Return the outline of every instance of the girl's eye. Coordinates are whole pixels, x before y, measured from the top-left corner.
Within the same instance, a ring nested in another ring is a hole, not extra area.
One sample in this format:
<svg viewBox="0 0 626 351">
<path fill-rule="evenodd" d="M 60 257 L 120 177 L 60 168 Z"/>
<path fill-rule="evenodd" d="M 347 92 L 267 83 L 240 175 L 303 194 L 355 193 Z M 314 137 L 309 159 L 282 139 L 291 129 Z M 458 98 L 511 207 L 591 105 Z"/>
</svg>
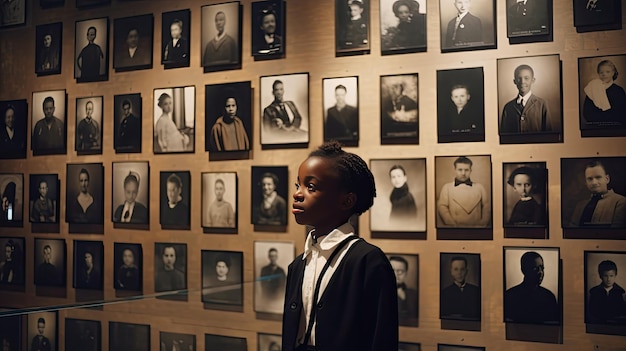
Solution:
<svg viewBox="0 0 626 351">
<path fill-rule="evenodd" d="M 314 191 L 316 190 L 315 185 L 310 183 L 310 184 L 307 185 L 307 190 L 310 191 Z"/>
</svg>

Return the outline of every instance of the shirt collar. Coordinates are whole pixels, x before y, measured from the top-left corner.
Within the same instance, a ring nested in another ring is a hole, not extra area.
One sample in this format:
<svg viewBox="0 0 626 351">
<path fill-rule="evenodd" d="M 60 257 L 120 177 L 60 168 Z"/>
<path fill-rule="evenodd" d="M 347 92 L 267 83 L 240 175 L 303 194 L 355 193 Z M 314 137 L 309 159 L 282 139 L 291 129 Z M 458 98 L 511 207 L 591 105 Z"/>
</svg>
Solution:
<svg viewBox="0 0 626 351">
<path fill-rule="evenodd" d="M 527 103 L 529 99 L 532 95 L 532 91 L 530 91 L 525 95 L 523 96 L 518 94 L 518 98 L 521 98 L 522 104 L 525 106 Z"/>
<path fill-rule="evenodd" d="M 323 251 L 330 250 L 334 248 L 346 238 L 351 235 L 354 235 L 354 228 L 350 223 L 346 222 L 346 223 L 340 226 L 332 231 L 327 235 L 321 238 L 319 242 L 314 244 L 312 236 L 316 229 L 311 230 L 308 235 L 305 244 L 305 248 L 302 260 L 305 260 L 308 255 L 311 254 L 312 250 Z"/>
</svg>

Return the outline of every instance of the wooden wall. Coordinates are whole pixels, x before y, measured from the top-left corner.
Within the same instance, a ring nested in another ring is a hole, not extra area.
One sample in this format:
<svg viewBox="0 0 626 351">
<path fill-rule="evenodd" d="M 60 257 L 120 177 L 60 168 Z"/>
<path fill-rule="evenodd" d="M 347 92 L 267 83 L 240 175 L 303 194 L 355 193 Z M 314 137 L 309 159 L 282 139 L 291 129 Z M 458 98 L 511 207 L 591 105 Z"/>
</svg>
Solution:
<svg viewBox="0 0 626 351">
<path fill-rule="evenodd" d="M 626 30 L 577 34 L 573 25 L 572 0 L 554 0 L 554 42 L 509 45 L 506 35 L 506 20 L 503 2 L 497 1 L 497 50 L 440 54 L 439 0 L 427 0 L 428 49 L 426 53 L 389 56 L 380 56 L 378 1 L 372 1 L 371 54 L 351 57 L 334 57 L 334 1 L 287 0 L 287 52 L 285 60 L 255 62 L 250 55 L 251 0 L 243 0 L 243 69 L 204 74 L 200 64 L 200 7 L 216 0 L 159 0 L 128 2 L 113 1 L 111 6 L 86 10 L 75 9 L 73 0 L 66 0 L 66 7 L 43 11 L 31 2 L 26 26 L 0 31 L 0 100 L 31 98 L 33 91 L 66 89 L 68 96 L 68 154 L 34 158 L 30 152 L 25 160 L 2 160 L 0 172 L 59 173 L 62 186 L 61 203 L 65 204 L 65 163 L 104 162 L 106 179 L 111 179 L 113 161 L 146 160 L 150 162 L 150 182 L 156 190 L 161 170 L 190 170 L 192 178 L 192 225 L 189 231 L 160 231 L 158 211 L 158 189 L 150 194 L 150 231 L 114 229 L 111 220 L 110 182 L 106 182 L 104 235 L 68 234 L 68 224 L 61 220 L 60 233 L 33 234 L 27 219 L 21 229 L 0 229 L 1 236 L 26 236 L 26 293 L 0 292 L 0 305 L 18 307 L 62 304 L 76 301 L 75 290 L 68 287 L 66 299 L 36 296 L 33 280 L 33 237 L 64 238 L 68 246 L 68 262 L 72 262 L 72 240 L 103 240 L 105 249 L 105 299 L 113 300 L 113 242 L 142 242 L 144 253 L 144 294 L 153 293 L 153 242 L 185 242 L 188 246 L 188 286 L 192 291 L 187 302 L 146 299 L 135 302 L 105 306 L 102 311 L 80 309 L 60 311 L 60 335 L 64 335 L 64 317 L 102 320 L 103 349 L 108 350 L 108 320 L 151 324 L 153 349 L 158 345 L 159 331 L 182 332 L 197 335 L 198 350 L 204 350 L 204 333 L 247 337 L 249 350 L 257 350 L 256 332 L 281 333 L 281 322 L 256 319 L 253 307 L 253 283 L 245 283 L 243 313 L 203 310 L 199 289 L 201 283 L 200 249 L 244 251 L 244 281 L 253 281 L 253 241 L 258 240 L 293 241 L 300 253 L 304 242 L 304 229 L 290 217 L 286 233 L 255 232 L 249 220 L 250 169 L 251 165 L 289 165 L 290 184 L 295 181 L 297 168 L 308 152 L 322 142 L 322 77 L 359 76 L 361 122 L 360 147 L 351 149 L 367 159 L 427 157 L 427 239 L 423 241 L 371 239 L 387 252 L 420 254 L 419 328 L 400 328 L 401 341 L 421 343 L 423 351 L 435 351 L 437 343 L 486 346 L 488 350 L 623 350 L 625 337 L 585 334 L 583 251 L 626 249 L 623 241 L 563 240 L 560 219 L 560 157 L 625 156 L 626 138 L 581 138 L 578 123 L 577 57 L 625 53 Z M 564 144 L 499 145 L 496 58 L 560 54 L 563 70 Z M 502 304 L 502 246 L 541 246 L 560 247 L 563 264 L 563 345 L 506 341 Z M 491 154 L 493 164 L 494 239 L 487 241 L 437 241 L 435 233 L 434 156 L 460 154 Z M 111 71 L 107 82 L 77 84 L 73 78 L 74 21 L 104 16 L 111 19 L 153 12 L 155 19 L 155 64 L 152 70 L 118 73 Z M 259 76 L 287 73 L 310 72 L 310 149 L 262 150 L 259 141 Z M 204 149 L 204 85 L 251 80 L 254 91 L 254 144 L 250 159 L 241 161 L 210 161 Z M 436 129 L 436 70 L 484 66 L 486 142 L 438 144 Z M 549 240 L 504 239 L 502 224 L 502 162 L 523 162 L 546 161 L 549 172 Z M 481 253 L 482 263 L 482 322 L 480 332 L 441 330 L 439 317 L 439 252 Z M 152 151 L 152 92 L 155 87 L 196 85 L 196 153 L 181 155 L 154 155 Z M 379 75 L 419 72 L 420 145 L 379 145 Z M 204 235 L 200 226 L 201 171 L 236 171 L 239 178 L 239 235 Z M 189 68 L 166 70 L 159 64 L 161 13 L 189 8 L 192 16 L 191 64 Z M 143 98 L 143 152 L 139 154 L 115 154 L 113 147 L 113 95 L 140 92 Z M 102 156 L 77 156 L 73 148 L 75 97 L 104 95 L 104 143 Z M 62 74 L 37 78 L 33 72 L 35 26 L 58 21 L 64 24 Z M 360 219 L 361 235 L 370 239 L 368 214 Z M 68 281 L 71 281 L 71 264 L 68 264 Z M 65 211 L 62 205 L 60 219 L 64 219 Z M 61 336 L 60 350 L 65 346 Z"/>
</svg>

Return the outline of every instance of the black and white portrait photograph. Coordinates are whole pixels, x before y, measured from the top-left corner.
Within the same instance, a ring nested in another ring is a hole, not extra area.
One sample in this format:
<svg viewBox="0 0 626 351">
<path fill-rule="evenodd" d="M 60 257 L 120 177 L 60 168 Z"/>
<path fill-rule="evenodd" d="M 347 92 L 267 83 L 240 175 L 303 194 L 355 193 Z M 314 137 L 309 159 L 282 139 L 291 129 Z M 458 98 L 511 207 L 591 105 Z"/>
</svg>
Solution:
<svg viewBox="0 0 626 351">
<path fill-rule="evenodd" d="M 485 140 L 485 124 L 484 79 L 483 67 L 461 69 L 443 70 L 437 70 L 437 119 L 438 143 L 457 142 L 476 142 Z"/>
<path fill-rule="evenodd" d="M 66 280 L 66 245 L 64 239 L 49 239 L 35 238 L 34 257 L 34 284 L 40 286 L 59 286 L 64 287 Z"/>
<path fill-rule="evenodd" d="M 0 342 L 3 347 L 3 351 L 19 351 L 23 350 L 22 345 L 22 341 L 23 337 L 21 332 L 22 330 L 22 315 L 17 315 L 15 316 L 4 316 L 0 317 Z M 242 351 L 246 351 L 244 348 Z"/>
<path fill-rule="evenodd" d="M 154 272 L 155 292 L 166 292 L 187 289 L 187 245 L 180 243 L 155 243 L 154 258 Z"/>
<path fill-rule="evenodd" d="M 336 140 L 346 145 L 354 146 L 358 146 L 359 138 L 359 100 L 358 77 L 353 75 L 352 77 L 329 78 L 323 78 L 323 100 L 324 122 L 324 141 Z"/>
<path fill-rule="evenodd" d="M 73 255 L 74 259 L 73 272 L 73 287 L 77 289 L 102 290 L 103 286 L 104 256 L 104 247 L 102 241 L 84 241 L 74 240 L 74 250 Z"/>
<path fill-rule="evenodd" d="M 27 141 L 28 107 L 27 100 L 18 100 L 0 101 L 0 159 L 15 159 L 26 158 Z M 38 113 L 38 119 L 41 117 Z"/>
<path fill-rule="evenodd" d="M 626 325 L 626 301 L 624 300 L 626 283 L 626 276 L 623 272 L 626 265 L 626 252 L 594 251 L 585 251 L 584 255 L 585 265 L 585 323 L 590 324 L 615 325 Z M 621 270 L 622 274 L 618 274 Z"/>
<path fill-rule="evenodd" d="M 36 27 L 35 44 L 35 73 L 39 76 L 41 76 L 61 73 L 62 51 L 62 44 L 63 22 L 50 23 L 52 24 L 39 25 Z"/>
<path fill-rule="evenodd" d="M 112 221 L 115 223 L 124 223 L 145 224 L 149 224 L 149 210 L 148 206 L 149 202 L 149 163 L 146 161 L 142 162 L 113 162 L 112 201 Z"/>
<path fill-rule="evenodd" d="M 114 95 L 114 147 L 116 153 L 141 153 L 142 149 L 142 98 L 140 93 L 133 93 L 135 94 Z"/>
<path fill-rule="evenodd" d="M 286 277 L 288 266 L 295 257 L 295 247 L 293 242 L 254 241 L 254 274 L 255 278 L 254 297 L 254 308 L 256 312 L 276 314 L 282 314 L 285 295 Z"/>
<path fill-rule="evenodd" d="M 561 220 L 563 228 L 588 228 L 594 231 L 605 228 L 626 228 L 626 157 L 600 157 L 596 158 L 561 158 Z M 590 238 L 597 238 L 594 234 Z"/>
<path fill-rule="evenodd" d="M 160 223 L 163 229 L 190 229 L 190 220 L 191 214 L 190 210 L 191 204 L 191 175 L 189 171 L 162 171 L 160 174 Z"/>
<path fill-rule="evenodd" d="M 58 223 L 59 219 L 60 195 L 60 183 L 58 178 L 58 174 L 30 174 L 30 183 L 29 195 L 30 193 L 29 206 L 30 210 L 29 215 L 29 219 L 31 223 Z"/>
<path fill-rule="evenodd" d="M 77 82 L 85 82 L 104 81 L 108 80 L 109 54 L 108 40 L 109 24 L 108 17 L 81 21 L 77 21 L 75 25 L 75 45 L 74 68 L 74 76 Z"/>
<path fill-rule="evenodd" d="M 76 0 L 76 7 L 79 8 L 83 8 L 96 7 L 106 5 L 111 3 L 111 0 Z"/>
<path fill-rule="evenodd" d="M 462 253 L 440 253 L 440 318 L 443 319 L 469 321 L 481 321 L 481 267 L 480 254 Z"/>
<path fill-rule="evenodd" d="M 58 317 L 57 312 L 40 312 L 36 313 L 32 313 L 28 314 L 27 332 L 28 350 L 39 350 L 54 351 L 58 350 L 58 328 L 57 330 Z"/>
<path fill-rule="evenodd" d="M 540 0 L 525 0 L 521 1 L 515 0 L 506 0 L 507 28 L 507 36 L 510 38 L 522 37 L 543 36 L 549 35 L 552 30 L 552 1 Z"/>
<path fill-rule="evenodd" d="M 417 343 L 411 343 L 403 342 L 399 342 L 398 345 L 398 351 L 421 351 L 421 344 Z"/>
<path fill-rule="evenodd" d="M 1 196 L 0 227 L 19 227 L 23 225 L 24 209 L 24 175 L 20 173 L 0 173 L 0 192 Z"/>
<path fill-rule="evenodd" d="M 370 211 L 370 226 L 372 232 L 426 232 L 426 158 L 419 159 L 374 159 L 370 161 L 370 167 L 376 181 L 377 196 Z"/>
<path fill-rule="evenodd" d="M 243 306 L 243 252 L 225 251 L 202 250 L 202 299 L 203 303 Z"/>
<path fill-rule="evenodd" d="M 236 172 L 227 172 L 223 173 L 202 173 L 202 228 L 227 229 L 233 229 L 237 228 L 238 201 L 237 200 L 238 182 Z"/>
<path fill-rule="evenodd" d="M 66 220 L 68 223 L 91 224 L 99 224 L 103 223 L 104 211 L 104 168 L 102 163 L 91 163 L 89 164 L 68 164 L 66 174 Z"/>
<path fill-rule="evenodd" d="M 150 69 L 153 65 L 153 44 L 154 18 L 152 14 L 114 19 L 114 35 L 113 66 L 117 72 L 145 69 Z"/>
<path fill-rule="evenodd" d="M 626 94 L 624 89 L 626 85 L 626 77 L 622 74 L 626 73 L 626 55 L 614 55 L 610 56 L 587 57 L 578 59 L 580 128 L 582 136 L 626 136 Z M 622 75 L 618 74 L 621 70 Z"/>
<path fill-rule="evenodd" d="M 503 222 L 505 227 L 547 227 L 547 213 L 548 205 L 547 201 L 548 171 L 546 166 L 546 162 L 528 162 L 526 163 L 503 163 Z"/>
<path fill-rule="evenodd" d="M 309 78 L 308 73 L 273 76 L 265 76 L 260 78 L 260 104 L 262 120 L 261 133 L 261 145 L 298 144 L 307 144 L 309 140 Z"/>
<path fill-rule="evenodd" d="M 7 286 L 24 286 L 25 282 L 25 238 L 9 237 L 0 237 L 0 290 L 5 288 Z"/>
<path fill-rule="evenodd" d="M 143 271 L 143 253 L 141 244 L 127 243 L 120 243 L 116 242 L 114 245 L 114 286 L 116 290 L 142 291 Z"/>
<path fill-rule="evenodd" d="M 218 335 L 210 334 L 205 334 L 205 351 L 221 351 L 225 350 L 234 351 L 247 351 L 247 339 L 244 337 L 234 337 Z"/>
<path fill-rule="evenodd" d="M 119 322 L 115 322 L 109 321 L 109 350 L 124 351 L 150 351 L 150 325 Z"/>
<path fill-rule="evenodd" d="M 195 149 L 195 86 L 182 87 L 154 89 L 153 112 L 154 129 L 153 144 L 153 149 L 155 154 L 166 153 L 193 153 Z"/>
<path fill-rule="evenodd" d="M 484 351 L 487 349 L 484 347 L 466 346 L 460 345 L 438 344 L 437 345 L 437 351 Z"/>
<path fill-rule="evenodd" d="M 75 149 L 78 155 L 98 154 L 102 154 L 103 114 L 103 96 L 96 96 L 92 97 L 76 98 L 76 124 Z"/>
<path fill-rule="evenodd" d="M 426 51 L 427 44 L 426 37 L 427 30 L 426 25 L 426 0 L 380 0 L 380 11 L 381 49 L 383 55 L 422 52 Z"/>
<path fill-rule="evenodd" d="M 39 0 L 39 3 L 40 7 L 44 9 L 56 7 L 60 7 L 65 5 L 65 0 Z"/>
<path fill-rule="evenodd" d="M 101 335 L 101 322 L 94 320 L 88 320 L 69 318 L 65 318 L 65 349 L 70 350 L 100 351 L 102 342 Z"/>
<path fill-rule="evenodd" d="M 621 9 L 622 5 L 620 0 L 605 0 L 601 1 L 595 0 L 574 0 L 573 5 L 574 25 L 579 33 L 584 32 L 599 31 L 614 30 L 621 29 L 622 24 Z"/>
<path fill-rule="evenodd" d="M 52 91 L 34 92 L 32 99 L 33 109 L 32 107 L 31 130 L 32 135 L 31 144 L 31 148 L 34 155 L 67 154 L 66 124 L 67 118 L 66 99 L 67 99 L 65 90 Z"/>
<path fill-rule="evenodd" d="M 161 331 L 159 334 L 160 346 L 160 350 L 177 350 L 192 351 L 196 351 L 196 339 L 195 335 L 178 333 L 166 332 Z"/>
<path fill-rule="evenodd" d="M 161 62 L 166 69 L 185 67 L 189 67 L 190 63 L 190 59 L 191 11 L 188 9 L 168 12 L 162 13 L 162 31 Z"/>
<path fill-rule="evenodd" d="M 205 150 L 211 152 L 236 151 L 247 151 L 252 149 L 252 90 L 250 81 L 219 84 L 205 86 Z"/>
<path fill-rule="evenodd" d="M 335 0 L 335 51 L 338 56 L 352 53 L 363 52 L 368 52 L 370 49 L 370 0 Z"/>
<path fill-rule="evenodd" d="M 559 289 L 561 280 L 560 269 L 560 255 L 559 248 L 523 247 L 504 247 L 504 322 L 552 325 L 560 325 L 562 318 L 561 293 Z"/>
<path fill-rule="evenodd" d="M 282 339 L 281 335 L 261 333 L 258 333 L 258 351 L 282 351 Z"/>
<path fill-rule="evenodd" d="M 26 0 L 13 0 L 11 1 L 3 1 L 0 5 L 0 29 L 25 24 L 26 20 Z"/>
<path fill-rule="evenodd" d="M 482 49 L 495 49 L 497 45 L 496 36 L 496 0 L 439 0 L 441 40 L 441 52 L 468 51 Z"/>
<path fill-rule="evenodd" d="M 235 68 L 241 65 L 242 47 L 242 22 L 241 20 L 242 6 L 239 1 L 233 1 L 231 2 L 202 6 L 201 11 L 201 48 L 202 52 L 201 61 L 201 65 L 205 68 L 205 72 L 218 70 Z"/>
<path fill-rule="evenodd" d="M 288 166 L 252 166 L 251 187 L 252 191 L 251 198 L 251 212 L 252 214 L 251 223 L 256 225 L 275 226 L 287 226 L 288 173 Z"/>
<path fill-rule="evenodd" d="M 492 180 L 491 155 L 474 155 L 472 156 L 435 156 L 435 190 L 437 209 L 437 228 L 492 228 Z"/>
<path fill-rule="evenodd" d="M 256 58 L 279 58 L 284 57 L 285 51 L 285 33 L 286 21 L 285 0 L 269 0 L 267 1 L 260 1 L 252 2 L 252 55 Z"/>
<path fill-rule="evenodd" d="M 419 296 L 419 272 L 418 255 L 400 254 L 386 254 L 395 273 L 398 296 L 398 317 L 400 326 L 405 326 L 418 327 Z"/>
<path fill-rule="evenodd" d="M 545 142 L 563 142 L 563 123 L 561 93 L 560 55 L 544 55 L 501 59 L 497 59 L 498 85 L 499 124 L 500 144 L 514 144 Z"/>
<path fill-rule="evenodd" d="M 419 97 L 418 78 L 418 73 L 412 74 L 381 76 L 380 80 L 381 122 L 381 144 L 419 144 L 419 116 L 418 101 Z"/>
</svg>

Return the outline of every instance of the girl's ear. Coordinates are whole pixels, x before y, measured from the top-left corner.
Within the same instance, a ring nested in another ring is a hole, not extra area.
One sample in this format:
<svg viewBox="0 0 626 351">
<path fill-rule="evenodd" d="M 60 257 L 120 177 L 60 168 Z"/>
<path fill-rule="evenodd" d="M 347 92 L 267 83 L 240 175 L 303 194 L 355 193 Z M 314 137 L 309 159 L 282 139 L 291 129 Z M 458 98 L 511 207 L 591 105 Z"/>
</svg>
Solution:
<svg viewBox="0 0 626 351">
<path fill-rule="evenodd" d="M 341 209 L 344 210 L 348 210 L 352 209 L 355 205 L 356 203 L 357 197 L 355 193 L 350 192 L 345 194 L 344 194 L 342 199 L 341 202 Z"/>
</svg>

